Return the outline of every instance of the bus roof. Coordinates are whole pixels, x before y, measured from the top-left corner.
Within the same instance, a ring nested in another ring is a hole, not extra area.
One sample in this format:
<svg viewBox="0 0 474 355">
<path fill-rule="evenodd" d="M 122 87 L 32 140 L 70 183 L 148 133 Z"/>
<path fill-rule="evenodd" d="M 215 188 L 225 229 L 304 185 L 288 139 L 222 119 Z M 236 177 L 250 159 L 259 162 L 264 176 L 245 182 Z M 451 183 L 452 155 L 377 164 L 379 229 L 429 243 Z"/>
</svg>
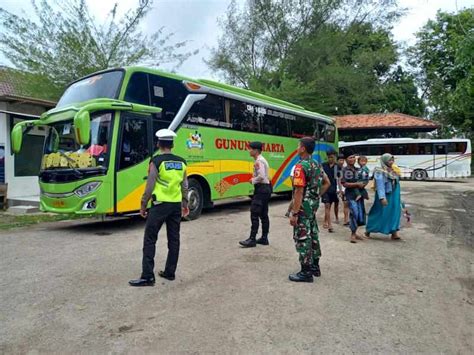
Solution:
<svg viewBox="0 0 474 355">
<path fill-rule="evenodd" d="M 359 141 L 349 142 L 339 141 L 339 147 L 351 146 L 366 145 L 381 144 L 379 143 L 388 144 L 413 143 L 428 143 L 461 142 L 465 142 L 469 141 L 471 140 L 462 138 L 442 139 L 428 139 L 406 138 L 377 138 L 373 139 L 369 139 L 364 141 Z"/>
<path fill-rule="evenodd" d="M 118 69 L 124 69 L 129 72 L 136 72 L 138 71 L 145 72 L 183 81 L 187 81 L 198 84 L 206 88 L 210 89 L 209 92 L 220 94 L 231 94 L 232 96 L 236 96 L 242 99 L 246 98 L 255 100 L 288 112 L 299 114 L 308 117 L 319 119 L 331 123 L 335 123 L 335 120 L 331 117 L 314 112 L 306 110 L 301 106 L 279 99 L 238 87 L 206 79 L 195 79 L 151 68 L 130 66 L 131 67 L 117 68 Z"/>
</svg>

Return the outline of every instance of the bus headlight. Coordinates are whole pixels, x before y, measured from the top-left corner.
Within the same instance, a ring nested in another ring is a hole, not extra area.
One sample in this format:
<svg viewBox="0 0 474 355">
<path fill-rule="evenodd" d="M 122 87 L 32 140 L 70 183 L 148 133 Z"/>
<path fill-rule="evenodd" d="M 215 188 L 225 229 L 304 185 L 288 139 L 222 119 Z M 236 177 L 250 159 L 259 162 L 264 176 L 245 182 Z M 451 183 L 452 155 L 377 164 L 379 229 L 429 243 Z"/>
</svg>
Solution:
<svg viewBox="0 0 474 355">
<path fill-rule="evenodd" d="M 101 182 L 90 182 L 81 186 L 74 191 L 75 194 L 79 197 L 83 197 L 89 194 L 94 191 L 100 186 Z"/>
</svg>

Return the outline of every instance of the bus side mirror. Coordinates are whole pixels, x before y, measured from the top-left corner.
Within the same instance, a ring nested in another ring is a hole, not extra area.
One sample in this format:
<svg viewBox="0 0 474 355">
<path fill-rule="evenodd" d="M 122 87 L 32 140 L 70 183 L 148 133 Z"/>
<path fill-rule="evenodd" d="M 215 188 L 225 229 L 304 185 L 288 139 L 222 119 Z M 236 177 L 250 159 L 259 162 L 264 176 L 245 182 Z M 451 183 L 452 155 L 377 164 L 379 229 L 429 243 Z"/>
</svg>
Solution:
<svg viewBox="0 0 474 355">
<path fill-rule="evenodd" d="M 19 153 L 21 149 L 22 144 L 22 140 L 24 132 L 24 128 L 26 128 L 34 126 L 36 121 L 30 120 L 28 121 L 23 121 L 19 123 L 15 124 L 15 125 L 12 130 L 11 135 L 11 147 L 14 154 Z"/>
<path fill-rule="evenodd" d="M 89 111 L 83 110 L 85 111 L 80 111 L 75 115 L 74 120 L 74 127 L 76 140 L 79 145 L 85 145 L 89 144 L 90 140 L 90 116 Z"/>
<path fill-rule="evenodd" d="M 16 154 L 20 152 L 22 144 L 23 130 L 23 125 L 18 124 L 13 127 L 11 134 L 12 150 L 14 154 Z"/>
</svg>

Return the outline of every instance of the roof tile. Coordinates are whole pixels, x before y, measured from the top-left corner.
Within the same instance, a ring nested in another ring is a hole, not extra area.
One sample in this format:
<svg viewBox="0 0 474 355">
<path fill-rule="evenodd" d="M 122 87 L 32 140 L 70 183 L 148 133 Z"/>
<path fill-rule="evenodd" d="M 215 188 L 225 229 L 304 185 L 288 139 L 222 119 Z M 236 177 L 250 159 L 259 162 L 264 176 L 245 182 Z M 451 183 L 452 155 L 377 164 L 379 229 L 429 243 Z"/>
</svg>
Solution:
<svg viewBox="0 0 474 355">
<path fill-rule="evenodd" d="M 337 126 L 340 130 L 349 129 L 379 129 L 386 128 L 384 129 L 397 128 L 432 128 L 433 130 L 438 128 L 441 126 L 436 122 L 431 120 L 405 114 L 399 113 L 378 113 L 376 114 L 362 114 L 352 115 L 334 116 Z"/>
</svg>

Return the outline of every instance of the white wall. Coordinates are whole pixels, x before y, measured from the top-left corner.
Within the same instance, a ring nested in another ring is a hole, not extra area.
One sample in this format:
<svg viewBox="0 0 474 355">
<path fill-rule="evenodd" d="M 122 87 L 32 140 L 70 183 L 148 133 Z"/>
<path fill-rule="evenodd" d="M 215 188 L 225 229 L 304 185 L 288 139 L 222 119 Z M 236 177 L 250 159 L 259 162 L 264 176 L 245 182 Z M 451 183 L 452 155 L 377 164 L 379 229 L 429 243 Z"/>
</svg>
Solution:
<svg viewBox="0 0 474 355">
<path fill-rule="evenodd" d="M 39 191 L 38 177 L 36 176 L 14 177 L 14 157 L 11 153 L 10 146 L 10 127 L 9 119 L 6 114 L 0 112 L 0 144 L 5 144 L 5 182 L 8 183 L 8 199 L 20 199 L 26 197 L 30 198 L 33 197 L 33 200 L 39 200 L 40 189 Z M 8 105 L 4 102 L 0 102 L 0 110 L 7 110 Z"/>
</svg>

